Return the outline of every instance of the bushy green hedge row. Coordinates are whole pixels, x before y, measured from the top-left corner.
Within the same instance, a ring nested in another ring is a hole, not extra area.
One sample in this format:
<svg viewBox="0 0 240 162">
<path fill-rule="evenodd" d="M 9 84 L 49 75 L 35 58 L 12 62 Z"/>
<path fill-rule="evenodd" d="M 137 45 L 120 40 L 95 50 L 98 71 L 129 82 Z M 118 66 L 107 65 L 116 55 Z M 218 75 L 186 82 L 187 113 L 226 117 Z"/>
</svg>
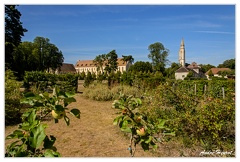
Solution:
<svg viewBox="0 0 240 162">
<path fill-rule="evenodd" d="M 24 81 L 24 86 L 27 88 L 34 86 L 38 87 L 41 90 L 45 90 L 52 86 L 57 85 L 62 89 L 66 91 L 68 91 L 77 92 L 78 84 L 78 75 L 69 73 L 67 74 L 54 74 L 43 72 L 35 71 L 31 71 L 33 72 L 25 72 Z"/>
<path fill-rule="evenodd" d="M 175 90 L 179 90 L 183 92 L 184 93 L 191 94 L 195 94 L 195 84 L 196 86 L 196 95 L 199 97 L 204 97 L 222 98 L 222 87 L 224 88 L 224 92 L 226 97 L 232 97 L 232 95 L 235 91 L 235 80 L 171 80 L 173 81 L 168 81 L 168 84 L 174 88 Z M 206 92 L 205 89 L 205 84 L 206 86 Z"/>
<path fill-rule="evenodd" d="M 186 93 L 181 90 L 174 90 L 172 86 L 163 84 L 150 92 L 150 90 L 148 94 L 144 99 L 144 107 L 143 111 L 147 114 L 150 119 L 154 121 L 159 119 L 159 118 L 167 120 L 167 125 L 171 130 L 175 131 L 177 137 L 184 145 L 190 147 L 193 145 L 202 146 L 204 150 L 220 150 L 224 151 L 229 150 L 234 151 L 235 147 L 235 101 L 231 98 L 221 99 L 223 98 L 214 98 L 210 100 L 197 97 L 194 95 Z"/>
<path fill-rule="evenodd" d="M 16 81 L 16 77 L 14 77 L 14 73 L 12 71 L 8 70 L 6 71 L 5 72 L 5 125 L 12 125 L 20 122 L 21 120 L 21 108 L 20 101 L 21 97 L 20 88 L 20 83 Z"/>
</svg>

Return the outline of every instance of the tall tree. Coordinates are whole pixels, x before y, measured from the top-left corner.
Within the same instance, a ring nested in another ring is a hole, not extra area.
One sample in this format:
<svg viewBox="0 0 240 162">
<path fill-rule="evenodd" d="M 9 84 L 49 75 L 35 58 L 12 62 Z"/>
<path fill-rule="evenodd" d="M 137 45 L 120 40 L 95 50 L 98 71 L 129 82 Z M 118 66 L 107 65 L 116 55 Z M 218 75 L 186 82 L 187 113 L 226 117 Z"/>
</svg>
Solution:
<svg viewBox="0 0 240 162">
<path fill-rule="evenodd" d="M 36 66 L 37 60 L 32 56 L 33 44 L 34 43 L 28 42 L 23 42 L 18 45 L 18 47 L 15 47 L 13 53 L 13 59 L 12 70 L 13 68 L 16 73 L 15 74 L 19 80 L 23 79 L 24 73 L 26 71 L 36 70 Z"/>
<path fill-rule="evenodd" d="M 38 61 L 38 64 L 35 66 L 39 67 L 36 69 L 40 71 L 49 70 L 50 68 L 53 70 L 55 70 L 63 64 L 64 58 L 62 52 L 53 44 L 49 42 L 51 41 L 47 38 L 41 37 L 36 37 L 34 40 L 33 45 L 34 43 L 34 49 L 32 54 L 33 54 Z"/>
<path fill-rule="evenodd" d="M 223 63 L 218 65 L 218 68 L 226 68 L 235 69 L 235 59 L 228 59 L 230 60 L 225 60 Z"/>
<path fill-rule="evenodd" d="M 122 55 L 123 58 L 121 59 L 125 62 L 129 62 L 131 65 L 134 61 L 134 57 L 133 59 L 132 55 L 130 55 L 126 56 Z"/>
<path fill-rule="evenodd" d="M 159 42 L 156 42 L 156 43 L 149 45 L 148 50 L 151 52 L 148 54 L 148 58 L 152 60 L 152 63 L 154 71 L 159 71 L 163 73 L 164 75 L 165 73 L 165 68 L 166 64 L 170 61 L 167 59 L 168 53 L 169 55 L 169 50 L 165 48 L 163 44 Z"/>
<path fill-rule="evenodd" d="M 179 69 L 179 68 L 182 66 L 178 63 L 173 62 L 171 65 L 172 66 L 166 69 L 166 74 L 168 78 L 174 79 L 175 77 L 175 71 Z"/>
<path fill-rule="evenodd" d="M 203 73 L 205 73 L 212 68 L 215 68 L 215 66 L 210 64 L 199 64 L 199 66 L 200 66 Z"/>
<path fill-rule="evenodd" d="M 5 64 L 6 68 L 9 68 L 14 70 L 16 70 L 12 67 L 14 63 L 13 60 L 14 54 L 13 52 L 15 47 L 16 47 L 21 43 L 21 39 L 23 35 L 24 37 L 24 32 L 27 32 L 27 29 L 23 28 L 22 23 L 20 20 L 21 14 L 16 8 L 16 5 L 5 5 Z"/>
<path fill-rule="evenodd" d="M 118 61 L 118 55 L 117 55 L 115 50 L 110 51 L 106 56 L 107 60 L 107 63 L 105 69 L 108 74 L 110 74 L 112 72 L 116 71 L 118 68 L 118 64 L 117 59 Z"/>
<path fill-rule="evenodd" d="M 153 71 L 152 66 L 149 62 L 138 61 L 136 62 L 131 66 L 130 65 L 129 72 L 137 73 L 135 72 L 141 72 L 139 71 L 144 72 L 152 72 Z"/>
<path fill-rule="evenodd" d="M 102 74 L 103 70 L 103 66 L 106 60 L 106 54 L 102 54 L 97 56 L 96 57 L 93 61 L 93 62 L 97 67 L 97 71 L 99 71 L 100 70 Z"/>
<path fill-rule="evenodd" d="M 36 37 L 33 43 L 31 42 L 23 42 L 18 45 L 18 47 L 15 47 L 13 53 L 13 63 L 12 67 L 15 71 L 18 78 L 18 79 L 22 79 L 25 71 L 37 71 L 35 70 L 43 71 L 47 70 L 49 71 L 51 69 L 55 71 L 57 68 L 61 66 L 64 60 L 64 58 L 62 52 L 53 44 L 49 42 L 51 41 L 47 38 L 40 37 Z"/>
</svg>

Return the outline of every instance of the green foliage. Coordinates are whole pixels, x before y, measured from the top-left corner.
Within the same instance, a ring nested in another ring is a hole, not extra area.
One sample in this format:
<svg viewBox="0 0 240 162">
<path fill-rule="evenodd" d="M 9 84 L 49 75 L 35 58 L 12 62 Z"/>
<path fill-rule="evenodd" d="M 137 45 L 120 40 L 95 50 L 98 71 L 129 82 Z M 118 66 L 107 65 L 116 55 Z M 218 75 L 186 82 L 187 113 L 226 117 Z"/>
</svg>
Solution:
<svg viewBox="0 0 240 162">
<path fill-rule="evenodd" d="M 170 65 L 172 66 L 166 69 L 166 77 L 170 78 L 171 79 L 175 79 L 175 71 L 179 69 L 180 68 L 180 64 L 174 62 Z"/>
<path fill-rule="evenodd" d="M 214 75 L 212 71 L 211 69 L 208 73 L 208 74 L 210 78 L 214 76 Z"/>
<path fill-rule="evenodd" d="M 233 59 L 226 60 L 222 63 L 224 64 L 220 64 L 219 63 L 218 68 L 226 68 L 235 69 L 235 58 Z"/>
<path fill-rule="evenodd" d="M 109 74 L 112 72 L 114 72 L 118 69 L 118 65 L 117 58 L 118 60 L 118 55 L 117 55 L 115 50 L 110 51 L 108 54 L 106 54 L 107 65 L 106 63 L 105 71 Z"/>
<path fill-rule="evenodd" d="M 84 80 L 86 76 L 85 72 L 84 71 L 80 73 L 79 76 L 79 80 Z"/>
<path fill-rule="evenodd" d="M 132 86 L 133 80 L 133 76 L 131 72 L 128 72 L 124 71 L 121 76 L 120 81 L 120 83 L 124 85 L 128 85 Z M 132 67 L 131 65 L 130 69 Z"/>
<path fill-rule="evenodd" d="M 108 85 L 100 83 L 96 83 L 98 84 L 92 84 L 87 88 L 84 89 L 83 95 L 88 98 L 99 101 L 108 101 L 116 99 L 119 97 L 120 93 L 123 93 L 128 95 L 132 95 L 135 97 L 139 96 L 141 95 L 141 91 L 137 88 L 125 85 L 121 85 L 115 86 L 110 89 Z"/>
<path fill-rule="evenodd" d="M 118 100 L 115 100 L 112 104 L 112 108 L 118 109 L 120 111 L 116 114 L 121 114 L 115 118 L 113 122 L 114 125 L 118 125 L 121 131 L 125 132 L 130 134 L 130 144 L 128 149 L 133 157 L 136 150 L 136 144 L 140 144 L 143 150 L 146 151 L 152 148 L 155 149 L 157 148 L 157 143 L 163 139 L 156 138 L 156 134 L 161 132 L 162 134 L 166 135 L 168 134 L 160 131 L 167 130 L 164 125 L 165 124 L 165 120 L 160 119 L 156 122 L 154 123 L 150 120 L 148 120 L 148 116 L 144 113 L 140 111 L 141 106 L 143 101 L 139 98 L 134 98 L 133 96 L 129 96 L 122 94 L 121 94 Z M 173 134 L 175 133 L 171 132 L 167 135 L 175 135 Z"/>
<path fill-rule="evenodd" d="M 15 57 L 13 52 L 15 47 L 16 47 L 21 43 L 21 39 L 23 35 L 24 37 L 24 32 L 27 32 L 27 29 L 23 28 L 22 23 L 20 20 L 21 16 L 21 13 L 17 10 L 16 5 L 5 5 L 5 64 L 7 69 L 16 70 L 18 69 L 14 69 L 13 66 L 16 62 L 14 62 L 14 57 Z M 19 66 L 19 63 L 18 64 Z"/>
<path fill-rule="evenodd" d="M 64 60 L 62 52 L 53 44 L 52 44 L 48 38 L 40 37 L 36 37 L 33 42 L 24 42 L 15 47 L 13 51 L 13 63 L 11 66 L 12 69 L 17 72 L 16 75 L 18 79 L 22 80 L 24 75 L 25 71 L 54 71 L 61 66 Z"/>
<path fill-rule="evenodd" d="M 200 64 L 199 66 L 201 67 L 201 71 L 204 73 L 205 73 L 212 68 L 215 68 L 215 66 L 210 64 Z"/>
<path fill-rule="evenodd" d="M 15 124 L 20 122 L 21 120 L 20 115 L 21 117 L 21 109 L 20 100 L 22 96 L 21 97 L 20 88 L 20 83 L 16 81 L 16 77 L 15 79 L 14 74 L 11 70 L 7 70 L 6 72 L 5 70 L 5 123 L 6 125 L 10 125 Z"/>
<path fill-rule="evenodd" d="M 128 71 L 133 73 L 140 72 L 152 72 L 153 71 L 152 66 L 149 62 L 138 61 L 131 66 L 130 67 Z"/>
<path fill-rule="evenodd" d="M 134 57 L 133 59 L 132 55 L 130 55 L 126 56 L 122 55 L 123 58 L 121 59 L 125 62 L 129 62 L 131 65 L 134 61 Z"/>
<path fill-rule="evenodd" d="M 169 51 L 169 50 L 165 48 L 163 44 L 159 42 L 156 42 L 156 43 L 149 45 L 148 49 L 150 52 L 150 54 L 148 54 L 148 58 L 152 60 L 152 63 L 154 71 L 158 71 L 164 74 L 165 76 L 165 67 L 168 62 L 167 55 L 168 57 Z"/>
<path fill-rule="evenodd" d="M 55 123 L 58 123 L 59 118 L 56 119 L 53 112 L 64 112 L 69 109 L 66 107 L 71 103 L 77 101 L 73 98 L 74 94 L 66 92 L 61 91 L 57 86 L 54 90 L 52 95 L 48 94 L 47 92 L 39 94 L 34 94 L 30 92 L 25 94 L 25 98 L 21 100 L 21 103 L 28 104 L 32 107 L 22 115 L 22 123 L 17 127 L 19 128 L 5 138 L 8 139 L 17 139 L 13 142 L 7 146 L 5 156 L 8 157 L 59 157 L 61 153 L 58 153 L 56 148 L 54 145 L 56 139 L 53 135 L 47 136 L 44 129 L 48 128 L 46 124 L 42 124 L 41 120 L 52 111 L 52 115 L 55 119 Z M 77 108 L 72 108 L 68 113 L 80 119 L 80 112 Z M 64 119 L 67 125 L 71 124 L 68 116 L 64 114 Z"/>
<path fill-rule="evenodd" d="M 119 71 L 115 72 L 117 73 L 112 72 L 109 74 L 107 78 L 108 82 L 108 86 L 111 87 L 115 85 L 120 83 L 121 76 L 121 72 Z"/>
<path fill-rule="evenodd" d="M 94 80 L 94 79 L 91 73 L 88 71 L 86 77 L 84 79 L 84 87 L 88 87 Z"/>
<path fill-rule="evenodd" d="M 186 94 L 195 95 L 200 99 L 209 97 L 216 98 L 222 98 L 222 86 L 224 89 L 226 98 L 231 98 L 233 93 L 235 92 L 235 81 L 233 80 L 176 80 L 178 81 L 169 82 L 168 84 L 173 87 L 174 87 L 174 89 L 182 92 Z M 195 90 L 195 84 L 196 86 L 196 93 Z M 206 89 L 205 91 L 205 87 L 206 85 Z"/>
<path fill-rule="evenodd" d="M 208 98 L 200 97 L 192 93 L 188 90 L 180 89 L 168 83 L 168 85 L 166 84 L 161 85 L 156 89 L 144 96 L 146 103 L 143 107 L 144 107 L 143 111 L 147 114 L 149 119 L 156 121 L 160 118 L 167 120 L 165 124 L 169 128 L 175 132 L 177 137 L 186 147 L 190 147 L 193 145 L 198 145 L 202 146 L 204 150 L 214 150 L 218 149 L 223 150 L 227 150 L 234 149 L 235 141 L 235 103 L 233 99 L 229 96 L 224 99 L 218 98 Z M 184 83 L 190 83 L 190 81 L 186 82 Z"/>
<path fill-rule="evenodd" d="M 105 62 L 107 58 L 106 54 L 102 54 L 97 56 L 96 57 L 93 61 L 93 63 L 97 66 L 97 70 L 99 73 L 99 70 L 102 74 L 103 70 L 104 72 L 103 67 Z"/>
<path fill-rule="evenodd" d="M 113 99 L 113 94 L 109 88 L 107 87 L 109 86 L 100 83 L 98 84 L 92 84 L 88 87 L 85 88 L 83 92 L 83 95 L 88 98 L 99 101 L 108 101 Z"/>
<path fill-rule="evenodd" d="M 39 88 L 39 90 L 43 92 L 44 91 L 50 87 L 57 85 L 63 90 L 68 91 L 77 92 L 78 84 L 78 75 L 69 73 L 67 74 L 60 74 L 56 75 L 54 74 L 36 71 L 31 71 L 33 72 L 26 72 L 24 78 L 24 85 L 27 89 L 28 88 L 32 86 L 35 86 Z"/>
</svg>

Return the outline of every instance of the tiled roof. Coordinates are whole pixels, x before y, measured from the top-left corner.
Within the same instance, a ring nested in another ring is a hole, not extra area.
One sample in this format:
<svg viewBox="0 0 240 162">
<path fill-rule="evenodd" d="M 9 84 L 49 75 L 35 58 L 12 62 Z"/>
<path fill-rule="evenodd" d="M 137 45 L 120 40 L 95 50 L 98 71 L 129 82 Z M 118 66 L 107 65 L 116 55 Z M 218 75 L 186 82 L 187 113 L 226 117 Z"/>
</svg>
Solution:
<svg viewBox="0 0 240 162">
<path fill-rule="evenodd" d="M 69 72 L 76 72 L 76 70 L 73 64 L 63 63 L 62 64 L 61 68 L 60 66 L 60 71 Z"/>
<path fill-rule="evenodd" d="M 180 67 L 177 71 L 176 69 L 176 73 L 186 72 L 190 72 L 189 71 L 186 67 Z"/>
<path fill-rule="evenodd" d="M 211 70 L 213 74 L 216 74 L 220 71 L 231 71 L 231 69 L 227 68 L 212 68 L 205 73 L 207 76 L 210 70 Z"/>
<path fill-rule="evenodd" d="M 93 64 L 93 60 L 81 60 L 77 61 L 77 62 L 75 66 L 76 67 L 95 67 L 94 62 Z"/>
<path fill-rule="evenodd" d="M 188 65 L 187 68 L 192 69 L 200 69 L 201 67 L 197 65 L 197 63 L 196 62 L 192 62 L 192 64 Z"/>
<path fill-rule="evenodd" d="M 93 62 L 93 60 L 78 60 L 75 66 L 76 67 L 96 67 L 96 66 Z M 122 58 L 118 58 L 117 63 L 118 61 L 118 66 L 125 66 L 128 64 L 126 62 L 122 61 Z"/>
</svg>

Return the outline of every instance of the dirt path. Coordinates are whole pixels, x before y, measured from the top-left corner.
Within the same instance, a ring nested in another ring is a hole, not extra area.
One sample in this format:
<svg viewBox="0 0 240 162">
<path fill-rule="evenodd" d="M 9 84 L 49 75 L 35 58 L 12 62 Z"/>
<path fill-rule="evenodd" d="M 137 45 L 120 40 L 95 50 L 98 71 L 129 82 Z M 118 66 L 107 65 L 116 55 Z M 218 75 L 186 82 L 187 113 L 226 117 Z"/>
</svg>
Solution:
<svg viewBox="0 0 240 162">
<path fill-rule="evenodd" d="M 102 102 L 85 99 L 80 93 L 75 96 L 77 102 L 70 104 L 68 108 L 76 108 L 80 109 L 81 113 L 81 119 L 77 119 L 69 115 L 71 121 L 70 126 L 67 126 L 64 121 L 65 120 L 61 120 L 56 125 L 53 120 L 45 122 L 49 125 L 46 133 L 49 135 L 53 135 L 57 138 L 55 146 L 63 157 L 130 157 L 130 153 L 127 149 L 129 144 L 129 139 L 120 131 L 118 127 L 113 125 L 113 120 L 116 116 L 116 110 L 111 108 L 111 102 Z M 149 152 L 145 152 L 138 146 L 134 157 L 149 157 L 154 156 Z M 7 127 L 5 132 L 5 136 L 12 132 L 17 126 L 12 127 Z"/>
</svg>

